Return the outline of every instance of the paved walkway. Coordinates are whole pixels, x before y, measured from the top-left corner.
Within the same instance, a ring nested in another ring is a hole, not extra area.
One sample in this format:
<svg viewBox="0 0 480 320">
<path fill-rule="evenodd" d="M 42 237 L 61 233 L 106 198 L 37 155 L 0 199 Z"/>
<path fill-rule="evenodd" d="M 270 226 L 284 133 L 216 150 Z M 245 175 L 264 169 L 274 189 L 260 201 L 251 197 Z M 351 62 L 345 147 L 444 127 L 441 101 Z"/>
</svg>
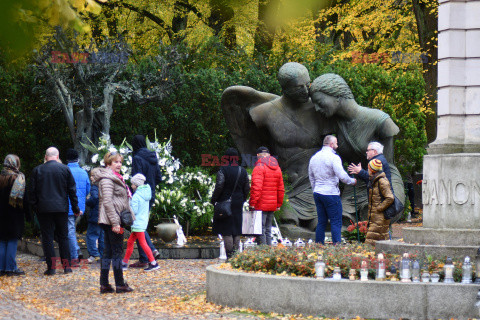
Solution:
<svg viewBox="0 0 480 320">
<path fill-rule="evenodd" d="M 37 256 L 19 253 L 17 259 L 19 266 L 26 272 L 26 276 L 14 277 L 0 277 L 0 319 L 18 320 L 23 319 L 138 319 L 258 319 L 266 316 L 252 310 L 232 309 L 219 306 L 206 302 L 205 296 L 206 269 L 208 265 L 219 263 L 219 260 L 159 260 L 160 269 L 148 273 L 140 269 L 130 269 L 124 272 L 126 280 L 135 291 L 127 294 L 99 294 L 99 265 L 90 265 L 85 269 L 78 269 L 66 275 L 61 272 L 49 277 L 43 275 L 46 265 L 38 260 Z M 284 316 L 269 314 L 267 318 L 280 319 L 290 319 L 290 316 Z M 110 276 L 113 283 L 113 271 Z"/>
</svg>

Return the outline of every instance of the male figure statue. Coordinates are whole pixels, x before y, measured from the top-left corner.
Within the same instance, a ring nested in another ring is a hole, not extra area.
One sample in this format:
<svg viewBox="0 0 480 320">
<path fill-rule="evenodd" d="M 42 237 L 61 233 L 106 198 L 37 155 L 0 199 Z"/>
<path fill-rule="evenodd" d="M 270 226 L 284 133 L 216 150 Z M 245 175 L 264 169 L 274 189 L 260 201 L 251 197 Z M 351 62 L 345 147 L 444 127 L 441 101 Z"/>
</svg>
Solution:
<svg viewBox="0 0 480 320">
<path fill-rule="evenodd" d="M 308 90 L 310 83 L 309 71 L 302 65 L 294 62 L 289 62 L 281 67 L 278 74 L 278 79 L 281 86 L 283 95 L 279 97 L 275 95 L 257 91 L 249 87 L 237 86 L 227 88 L 222 95 L 222 106 L 227 124 L 234 139 L 242 153 L 243 159 L 247 155 L 254 155 L 256 146 L 260 144 L 268 146 L 272 154 L 277 157 L 280 165 L 287 174 L 290 187 L 288 192 L 289 204 L 282 216 L 282 231 L 290 237 L 301 237 L 308 238 L 313 237 L 312 231 L 316 228 L 317 218 L 313 196 L 308 177 L 308 160 L 322 147 L 322 137 L 332 131 L 324 117 L 316 111 L 309 97 Z"/>
</svg>

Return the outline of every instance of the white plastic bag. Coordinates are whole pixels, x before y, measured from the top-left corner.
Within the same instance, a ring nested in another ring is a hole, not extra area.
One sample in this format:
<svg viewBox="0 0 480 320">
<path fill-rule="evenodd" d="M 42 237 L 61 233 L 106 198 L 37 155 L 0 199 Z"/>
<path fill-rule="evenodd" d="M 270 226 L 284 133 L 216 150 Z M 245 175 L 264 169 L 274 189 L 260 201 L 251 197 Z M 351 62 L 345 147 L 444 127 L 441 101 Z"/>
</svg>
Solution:
<svg viewBox="0 0 480 320">
<path fill-rule="evenodd" d="M 242 216 L 243 221 L 242 222 L 242 234 L 245 235 L 261 235 L 262 233 L 262 211 L 256 210 L 254 211 L 243 211 Z"/>
</svg>

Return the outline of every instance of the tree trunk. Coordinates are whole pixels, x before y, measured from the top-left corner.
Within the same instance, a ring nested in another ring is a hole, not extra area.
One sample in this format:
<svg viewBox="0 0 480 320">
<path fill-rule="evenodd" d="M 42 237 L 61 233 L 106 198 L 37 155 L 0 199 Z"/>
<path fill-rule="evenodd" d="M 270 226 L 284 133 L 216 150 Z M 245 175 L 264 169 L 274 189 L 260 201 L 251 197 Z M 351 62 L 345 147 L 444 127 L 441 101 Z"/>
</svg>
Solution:
<svg viewBox="0 0 480 320">
<path fill-rule="evenodd" d="M 426 55 L 423 65 L 424 72 L 423 77 L 426 84 L 426 94 L 427 98 L 425 102 L 426 111 L 430 111 L 426 114 L 426 126 L 427 141 L 428 143 L 432 142 L 436 139 L 437 123 L 436 107 L 437 93 L 437 61 L 438 57 L 437 52 L 437 36 L 436 32 L 437 28 L 437 17 L 436 10 L 432 10 L 432 6 L 425 4 L 426 0 L 413 0 L 412 3 L 417 23 L 417 28 L 420 46 Z M 432 2 L 433 4 L 433 0 L 428 0 Z"/>
<path fill-rule="evenodd" d="M 176 1 L 174 5 L 174 16 L 172 19 L 172 21 L 173 43 L 180 43 L 185 39 L 185 35 L 180 33 L 186 29 L 188 20 L 188 11 L 184 5 L 182 5 L 180 1 Z M 182 1 L 182 3 L 189 5 L 188 0 Z"/>
<path fill-rule="evenodd" d="M 227 0 L 210 0 L 211 13 L 208 19 L 208 24 L 213 30 L 215 36 L 221 36 L 223 30 L 223 41 L 225 46 L 230 49 L 234 49 L 236 46 L 236 31 L 235 26 L 232 22 L 234 15 L 234 11 L 229 4 Z"/>
<path fill-rule="evenodd" d="M 254 49 L 256 53 L 261 54 L 265 54 L 272 50 L 275 34 L 275 25 L 268 21 L 269 15 L 275 14 L 278 10 L 280 2 L 279 0 L 259 0 L 258 5 L 258 20 L 254 40 Z"/>
</svg>

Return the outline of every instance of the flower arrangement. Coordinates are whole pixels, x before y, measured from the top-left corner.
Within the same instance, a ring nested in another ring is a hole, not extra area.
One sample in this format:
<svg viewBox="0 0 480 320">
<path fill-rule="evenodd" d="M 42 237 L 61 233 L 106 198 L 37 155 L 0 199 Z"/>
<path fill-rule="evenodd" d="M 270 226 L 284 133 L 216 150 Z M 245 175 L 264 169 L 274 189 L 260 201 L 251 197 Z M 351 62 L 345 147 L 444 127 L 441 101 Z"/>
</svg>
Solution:
<svg viewBox="0 0 480 320">
<path fill-rule="evenodd" d="M 366 235 L 367 231 L 368 221 L 362 221 L 358 222 L 358 231 L 357 230 L 357 224 L 350 220 L 351 224 L 348 226 L 346 230 L 342 232 L 342 236 L 346 239 L 345 240 L 355 241 L 358 239 L 357 234 L 357 232 L 359 232 L 359 237 L 361 242 L 364 242 L 365 240 Z"/>
<path fill-rule="evenodd" d="M 171 136 L 168 141 L 160 142 L 155 134 L 155 139 L 152 143 L 146 136 L 146 144 L 148 149 L 156 153 L 162 173 L 162 183 L 156 187 L 155 203 L 152 209 L 151 222 L 150 227 L 165 219 L 177 216 L 181 224 L 188 227 L 190 224 L 190 229 L 204 229 L 209 226 L 213 215 L 213 206 L 209 203 L 214 187 L 214 181 L 207 173 L 198 168 L 191 168 L 181 167 L 181 162 L 172 155 L 172 149 Z M 121 144 L 117 146 L 111 143 L 109 135 L 103 135 L 96 146 L 92 141 L 91 145 L 81 144 L 92 153 L 91 164 L 83 167 L 89 172 L 93 165 L 104 165 L 103 158 L 107 152 L 119 152 L 124 158 L 124 164 L 121 169 L 121 173 L 125 181 L 129 181 L 131 177 L 132 167 L 132 147 L 124 138 Z"/>
<path fill-rule="evenodd" d="M 152 214 L 151 219 L 158 222 L 171 217 L 175 214 L 183 225 L 188 225 L 188 229 L 195 229 L 198 231 L 205 231 L 206 227 L 210 225 L 213 214 L 213 207 L 209 201 L 212 195 L 214 188 L 214 183 L 212 178 L 200 168 L 181 168 L 176 174 L 175 182 L 171 184 L 169 189 L 162 189 L 157 192 L 154 206 L 152 209 Z"/>
<path fill-rule="evenodd" d="M 362 261 L 366 261 L 370 280 L 374 279 L 377 266 L 377 259 L 372 247 L 368 245 L 355 243 L 338 246 L 325 246 L 318 244 L 309 245 L 303 248 L 289 247 L 256 246 L 237 254 L 228 261 L 234 268 L 239 269 L 249 272 L 260 272 L 268 274 L 279 275 L 314 277 L 315 273 L 314 265 L 321 254 L 326 264 L 326 277 L 331 277 L 335 266 L 340 267 L 341 273 L 343 278 L 348 278 L 350 269 L 356 269 L 357 276 L 359 276 L 359 271 Z M 428 258 L 422 262 L 423 270 L 431 273 L 436 272 L 440 275 L 440 279 L 444 278 L 443 266 L 443 262 L 426 257 Z M 391 254 L 384 254 L 386 262 L 386 267 L 390 270 L 392 266 L 395 266 L 397 280 L 400 274 L 399 265 L 402 256 Z M 454 280 L 460 283 L 462 275 L 462 263 L 459 261 L 454 261 Z M 420 259 L 415 255 L 410 256 L 414 259 Z"/>
<path fill-rule="evenodd" d="M 91 165 L 86 165 L 81 167 L 87 171 L 91 171 L 92 167 L 97 165 L 104 166 L 104 162 L 103 157 L 109 152 L 119 152 L 123 156 L 124 160 L 124 164 L 121 169 L 121 173 L 125 181 L 129 181 L 131 177 L 132 154 L 132 147 L 126 142 L 125 138 L 119 146 L 117 146 L 111 143 L 109 135 L 103 134 L 99 139 L 98 145 L 96 145 L 90 141 L 91 144 L 89 145 L 81 143 L 82 146 L 93 154 L 91 158 Z"/>
</svg>

